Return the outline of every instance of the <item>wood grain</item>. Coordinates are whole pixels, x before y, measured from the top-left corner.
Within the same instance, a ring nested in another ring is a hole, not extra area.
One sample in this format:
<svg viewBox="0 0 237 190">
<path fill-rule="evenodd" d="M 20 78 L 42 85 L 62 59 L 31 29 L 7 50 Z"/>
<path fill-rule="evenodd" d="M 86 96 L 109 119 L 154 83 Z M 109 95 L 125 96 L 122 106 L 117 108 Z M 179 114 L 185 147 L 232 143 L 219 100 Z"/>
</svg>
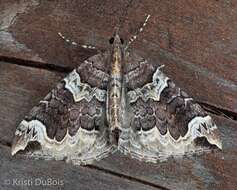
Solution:
<svg viewBox="0 0 237 190">
<path fill-rule="evenodd" d="M 136 160 L 132 160 L 129 158 L 118 153 L 95 164 L 99 167 L 101 167 L 127 175 L 130 175 L 136 178 L 145 180 L 155 184 L 158 184 L 169 189 L 214 189 L 218 190 L 225 189 L 235 189 L 237 186 L 237 180 L 236 182 L 237 174 L 236 172 L 237 168 L 237 161 L 236 157 L 237 153 L 236 149 L 237 147 L 237 122 L 233 122 L 223 118 L 212 116 L 217 123 L 221 133 L 223 144 L 223 151 L 208 153 L 202 155 L 190 156 L 182 158 L 170 159 L 168 161 L 157 164 L 153 164 L 143 163 Z"/>
<path fill-rule="evenodd" d="M 237 123 L 231 120 L 213 116 L 220 129 L 223 141 L 223 151 L 218 151 L 198 156 L 175 159 L 169 159 L 168 161 L 157 164 L 149 164 L 135 160 L 117 153 L 109 157 L 86 168 L 74 167 L 60 161 L 35 161 L 26 159 L 19 156 L 12 158 L 10 157 L 9 148 L 5 148 L 1 150 L 2 158 L 2 166 L 5 172 L 0 174 L 0 180 L 4 179 L 8 176 L 39 176 L 34 174 L 34 170 L 39 169 L 41 175 L 52 176 L 56 177 L 58 175 L 69 184 L 79 183 L 77 187 L 83 187 L 87 188 L 90 182 L 94 186 L 98 183 L 99 187 L 108 187 L 108 179 L 105 173 L 126 178 L 125 182 L 117 180 L 111 179 L 115 181 L 115 189 L 121 186 L 125 188 L 122 184 L 126 184 L 127 179 L 132 179 L 134 186 L 130 184 L 131 189 L 136 187 L 137 182 L 139 182 L 139 188 L 145 188 L 145 185 L 150 184 L 149 188 L 157 188 L 162 187 L 170 189 L 235 189 L 237 186 L 236 178 L 237 154 L 236 150 L 237 142 Z M 0 130 L 0 140 L 2 144 L 10 144 L 17 125 L 23 117 L 39 100 L 43 98 L 52 87 L 62 76 L 59 74 L 41 69 L 25 67 L 1 62 L 0 65 L 0 121 L 1 125 Z M 96 183 L 90 181 L 93 178 L 97 178 Z M 7 167 L 11 168 L 7 173 Z M 26 163 L 30 166 L 25 168 Z M 64 168 L 67 172 L 63 174 Z M 92 170 L 92 173 L 88 170 Z"/>
<path fill-rule="evenodd" d="M 122 178 L 117 175 L 113 175 L 91 168 L 79 167 L 73 166 L 62 161 L 57 162 L 55 161 L 41 161 L 29 160 L 21 156 L 11 157 L 10 152 L 10 146 L 14 133 L 16 127 L 25 115 L 33 106 L 35 104 L 44 97 L 57 82 L 62 78 L 61 74 L 51 72 L 40 69 L 37 69 L 9 64 L 0 61 L 0 121 L 1 125 L 0 130 L 0 168 L 1 172 L 0 177 L 0 189 L 19 189 L 22 185 L 13 184 L 15 179 L 29 179 L 36 180 L 39 178 L 43 178 L 43 180 L 52 179 L 58 179 L 63 181 L 63 185 L 49 186 L 45 188 L 50 189 L 92 189 L 95 187 L 98 189 L 160 189 L 159 188 Z M 24 189 L 42 189 L 42 186 L 23 185 Z M 11 185 L 4 184 L 7 179 L 11 181 Z"/>
<path fill-rule="evenodd" d="M 19 123 L 27 112 L 31 109 L 32 105 L 37 103 L 47 94 L 49 90 L 55 86 L 56 82 L 62 78 L 62 74 L 50 72 L 45 70 L 19 66 L 2 62 L 0 62 L 0 108 L 1 106 L 0 112 L 1 122 L 0 133 L 5 135 L 1 135 L 0 140 L 6 142 L 11 142 L 14 132 L 17 123 Z"/>
<path fill-rule="evenodd" d="M 160 188 L 156 188 L 126 179 L 97 170 L 86 167 L 74 166 L 65 163 L 61 161 L 57 162 L 53 161 L 31 160 L 26 160 L 18 158 L 12 158 L 10 155 L 10 151 L 9 147 L 0 146 L 0 168 L 1 172 L 0 177 L 0 189 L 9 190 L 18 189 L 22 188 L 27 190 L 36 189 L 65 189 L 69 190 L 78 189 L 82 190 L 91 189 L 96 189 L 100 190 L 109 189 L 114 190 L 119 189 L 123 190 L 127 189 L 136 190 L 144 190 L 149 189 L 154 190 Z M 28 180 L 31 182 L 28 184 L 21 184 L 21 180 Z M 54 180 L 54 184 L 51 184 L 50 180 Z"/>
<path fill-rule="evenodd" d="M 120 35 L 126 41 L 134 34 L 141 25 L 144 20 L 146 14 L 151 14 L 151 18 L 145 30 L 131 47 L 135 51 L 141 54 L 144 58 L 149 59 L 155 64 L 162 64 L 166 65 L 165 71 L 177 84 L 183 88 L 193 97 L 197 100 L 204 102 L 232 111 L 237 112 L 237 70 L 236 47 L 237 37 L 236 33 L 237 29 L 237 2 L 233 0 L 227 1 L 213 1 L 207 2 L 203 0 L 198 1 L 192 0 L 187 3 L 183 0 L 176 2 L 171 1 L 141 0 L 116 0 L 99 2 L 95 0 L 86 0 L 74 1 L 70 0 L 62 1 L 12 1 L 5 1 L 0 4 L 1 11 L 0 16 L 1 21 L 0 28 L 0 56 L 13 57 L 28 60 L 38 61 L 43 63 L 65 66 L 72 68 L 81 63 L 81 61 L 97 53 L 97 50 L 87 50 L 77 47 L 69 45 L 60 38 L 57 33 L 61 32 L 66 36 L 71 39 L 82 44 L 91 44 L 103 51 L 109 48 L 108 40 L 112 36 L 115 24 L 121 23 Z"/>
</svg>

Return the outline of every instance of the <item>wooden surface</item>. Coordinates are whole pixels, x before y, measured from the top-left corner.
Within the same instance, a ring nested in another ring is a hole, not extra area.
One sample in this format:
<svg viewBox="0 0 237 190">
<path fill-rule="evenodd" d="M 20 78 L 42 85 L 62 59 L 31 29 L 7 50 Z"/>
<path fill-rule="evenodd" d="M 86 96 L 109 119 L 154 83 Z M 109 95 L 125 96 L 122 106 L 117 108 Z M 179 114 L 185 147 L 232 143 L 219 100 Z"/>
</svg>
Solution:
<svg viewBox="0 0 237 190">
<path fill-rule="evenodd" d="M 60 178 L 66 184 L 57 187 L 68 189 L 72 188 L 71 184 L 81 189 L 91 188 L 96 185 L 100 189 L 147 189 L 160 189 L 164 188 L 171 189 L 234 189 L 237 184 L 236 180 L 237 178 L 237 122 L 232 120 L 221 117 L 213 116 L 221 131 L 223 142 L 223 152 L 216 151 L 202 155 L 177 159 L 173 159 L 157 164 L 149 164 L 137 161 L 117 153 L 88 167 L 83 167 L 73 166 L 60 161 L 40 161 L 28 160 L 21 156 L 10 157 L 10 145 L 14 134 L 15 128 L 24 116 L 39 100 L 43 98 L 54 85 L 64 74 L 41 69 L 22 66 L 1 62 L 0 65 L 0 103 L 1 107 L 0 118 L 1 127 L 0 136 L 0 141 L 2 145 L 0 149 L 1 159 L 0 164 L 1 164 L 0 185 L 3 189 L 12 188 L 12 186 L 4 185 L 4 179 L 29 178 L 32 174 L 34 179 L 39 177 L 48 178 Z M 28 185 L 27 188 L 32 189 Z M 49 189 L 55 187 L 50 186 Z"/>
<path fill-rule="evenodd" d="M 0 189 L 126 189 L 237 189 L 237 69 L 237 4 L 235 0 L 225 1 L 176 1 L 125 1 L 87 1 L 42 1 L 32 0 L 26 1 L 0 0 L 0 68 Z M 193 97 L 211 108 L 211 112 L 222 116 L 227 114 L 229 119 L 215 115 L 213 117 L 220 129 L 223 141 L 223 152 L 216 151 L 202 155 L 169 160 L 158 164 L 147 164 L 129 158 L 117 153 L 88 167 L 73 166 L 60 161 L 41 161 L 29 160 L 20 156 L 10 157 L 10 145 L 17 125 L 28 111 L 40 100 L 44 97 L 60 78 L 86 58 L 97 53 L 97 50 L 88 50 L 68 45 L 56 34 L 60 32 L 77 42 L 95 45 L 99 51 L 104 51 L 109 47 L 108 40 L 112 35 L 114 26 L 121 20 L 121 36 L 126 40 L 133 34 L 142 23 L 147 13 L 152 14 L 151 19 L 145 30 L 131 48 L 151 62 L 166 65 L 164 72 Z M 14 179 L 29 179 L 30 177 L 33 181 L 39 178 L 61 180 L 62 184 L 44 186 L 20 185 L 12 184 Z"/>
<path fill-rule="evenodd" d="M 126 41 L 134 34 L 141 25 L 147 14 L 151 14 L 150 20 L 144 31 L 138 38 L 131 48 L 139 53 L 147 59 L 158 64 L 164 64 L 166 73 L 180 86 L 187 90 L 190 94 L 198 100 L 203 102 L 207 102 L 217 107 L 223 108 L 227 110 L 237 112 L 237 77 L 236 73 L 237 69 L 237 1 L 233 0 L 223 1 L 189 0 L 187 3 L 186 0 L 175 1 L 169 0 L 149 0 L 145 1 L 135 0 L 107 0 L 105 1 L 89 0 L 71 1 L 73 0 L 57 1 L 38 1 L 40 0 L 19 1 L 11 0 L 7 1 L 1 0 L 0 5 L 1 12 L 0 17 L 0 55 L 7 57 L 13 57 L 28 60 L 38 61 L 43 63 L 72 68 L 79 64 L 80 61 L 96 53 L 96 50 L 89 51 L 69 45 L 60 38 L 57 33 L 60 32 L 69 38 L 77 42 L 84 44 L 90 44 L 95 46 L 102 51 L 109 47 L 108 41 L 112 35 L 116 24 L 121 23 L 120 35 Z"/>
<path fill-rule="evenodd" d="M 0 176 L 0 189 L 9 190 L 22 188 L 27 190 L 36 189 L 65 189 L 69 190 L 82 189 L 96 189 L 100 190 L 109 189 L 113 190 L 118 189 L 131 189 L 142 190 L 151 189 L 153 190 L 157 188 L 144 184 L 104 172 L 99 171 L 101 170 L 92 169 L 88 167 L 77 167 L 70 165 L 66 165 L 62 162 L 58 162 L 60 163 L 50 161 L 46 162 L 40 161 L 31 161 L 20 159 L 15 159 L 11 158 L 10 154 L 9 147 L 0 146 L 1 175 Z M 28 184 L 20 184 L 21 179 L 33 181 Z M 54 184 L 50 184 L 50 182 L 45 181 L 50 180 L 57 180 Z"/>
</svg>

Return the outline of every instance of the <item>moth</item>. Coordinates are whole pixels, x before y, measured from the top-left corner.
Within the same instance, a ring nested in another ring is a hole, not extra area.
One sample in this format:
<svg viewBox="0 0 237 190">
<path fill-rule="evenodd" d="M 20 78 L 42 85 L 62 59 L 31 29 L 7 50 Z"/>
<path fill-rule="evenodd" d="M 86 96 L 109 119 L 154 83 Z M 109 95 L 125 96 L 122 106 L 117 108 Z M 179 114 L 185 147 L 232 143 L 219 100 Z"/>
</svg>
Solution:
<svg viewBox="0 0 237 190">
<path fill-rule="evenodd" d="M 182 90 L 167 76 L 162 71 L 162 66 L 154 66 L 145 59 L 128 49 L 129 45 L 136 39 L 137 35 L 133 36 L 125 45 L 119 35 L 118 29 L 111 39 L 111 46 L 109 50 L 91 57 L 83 62 L 61 81 L 57 85 L 45 98 L 37 104 L 17 127 L 12 145 L 12 155 L 26 148 L 31 142 L 37 142 L 41 146 L 25 153 L 31 157 L 47 159 L 65 160 L 79 165 L 92 163 L 93 161 L 102 159 L 117 150 L 139 160 L 149 162 L 157 162 L 161 158 L 194 152 L 203 148 L 207 144 L 215 146 L 221 149 L 222 145 L 217 127 L 211 117 L 191 98 Z M 150 16 L 149 14 L 137 34 L 142 31 Z M 89 48 L 95 48 L 91 46 L 83 46 Z"/>
</svg>

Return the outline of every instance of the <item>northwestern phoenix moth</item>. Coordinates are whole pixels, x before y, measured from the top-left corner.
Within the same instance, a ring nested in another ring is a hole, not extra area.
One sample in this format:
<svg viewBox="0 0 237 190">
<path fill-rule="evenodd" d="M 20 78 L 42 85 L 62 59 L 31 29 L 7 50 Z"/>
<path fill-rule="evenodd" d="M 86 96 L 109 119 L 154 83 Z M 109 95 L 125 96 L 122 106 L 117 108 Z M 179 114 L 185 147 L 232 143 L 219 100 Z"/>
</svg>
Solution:
<svg viewBox="0 0 237 190">
<path fill-rule="evenodd" d="M 161 158 L 183 154 L 197 151 L 203 148 L 204 143 L 198 143 L 200 138 L 211 145 L 215 145 L 221 149 L 222 147 L 217 127 L 210 116 L 191 98 L 183 91 L 174 84 L 161 70 L 161 66 L 155 67 L 146 60 L 134 53 L 127 50 L 132 41 L 136 39 L 137 35 L 133 36 L 127 44 L 123 44 L 117 30 L 111 40 L 111 46 L 110 50 L 93 56 L 86 60 L 76 68 L 65 78 L 60 82 L 56 86 L 38 105 L 34 107 L 16 129 L 15 136 L 12 147 L 12 156 L 20 150 L 24 150 L 30 142 L 39 142 L 40 148 L 25 153 L 31 157 L 60 160 L 65 159 L 76 164 L 89 164 L 95 160 L 99 160 L 107 156 L 108 154 L 118 150 L 140 160 L 151 162 L 156 162 Z M 149 15 L 143 25 L 140 29 L 137 34 L 142 31 L 147 22 Z M 84 46 L 86 48 L 93 48 L 93 46 Z M 71 44 L 76 45 L 75 41 Z"/>
</svg>

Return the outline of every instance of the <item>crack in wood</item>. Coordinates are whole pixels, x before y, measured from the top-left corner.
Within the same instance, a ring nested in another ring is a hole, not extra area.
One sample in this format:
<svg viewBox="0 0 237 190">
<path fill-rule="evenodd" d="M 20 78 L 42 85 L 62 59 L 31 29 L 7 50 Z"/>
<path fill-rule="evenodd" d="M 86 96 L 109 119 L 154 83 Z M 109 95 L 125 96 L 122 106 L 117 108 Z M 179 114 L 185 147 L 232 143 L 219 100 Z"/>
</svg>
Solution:
<svg viewBox="0 0 237 190">
<path fill-rule="evenodd" d="M 88 165 L 86 166 L 82 166 L 84 167 L 100 171 L 105 173 L 108 174 L 116 176 L 122 178 L 132 181 L 144 184 L 145 185 L 146 185 L 156 188 L 164 190 L 171 190 L 167 188 L 160 185 L 155 184 L 142 179 L 137 178 L 123 174 L 122 173 L 114 172 L 114 171 L 103 168 L 97 167 L 99 166 L 92 165 Z"/>
<path fill-rule="evenodd" d="M 42 69 L 50 71 L 58 72 L 63 73 L 68 73 L 72 71 L 73 69 L 73 67 L 66 67 L 53 64 L 43 62 L 39 62 L 35 61 L 27 60 L 11 57 L 4 56 L 0 56 L 0 61 L 6 62 L 10 64 L 14 64 L 23 66 L 35 68 Z"/>
<path fill-rule="evenodd" d="M 11 142 L 9 142 L 2 140 L 1 142 L 0 140 L 0 145 L 3 146 L 11 147 Z"/>
<path fill-rule="evenodd" d="M 216 115 L 227 118 L 228 119 L 235 121 L 237 121 L 237 113 L 229 110 L 227 109 L 222 108 L 212 105 L 208 103 L 202 102 L 197 101 L 197 103 L 199 103 L 204 109 L 206 111 L 215 115 Z"/>
<path fill-rule="evenodd" d="M 161 55 L 173 61 L 175 62 L 173 63 L 178 63 L 183 66 L 192 71 L 196 71 L 203 76 L 207 77 L 208 78 L 213 81 L 215 81 L 218 85 L 229 88 L 230 89 L 235 92 L 237 92 L 237 86 L 233 81 L 229 80 L 217 75 L 216 73 L 212 72 L 206 68 L 202 66 L 200 66 L 190 61 L 186 60 L 181 57 L 174 54 L 160 47 L 161 46 L 157 44 L 149 41 L 149 43 L 147 40 L 143 39 L 143 43 L 155 48 L 155 49 L 159 50 L 160 54 Z"/>
<path fill-rule="evenodd" d="M 0 56 L 0 61 L 2 61 L 6 62 L 10 64 L 14 64 L 23 66 L 36 68 L 43 69 L 50 71 L 64 73 L 68 73 L 72 71 L 73 69 L 73 67 L 65 66 L 61 66 L 53 64 L 43 62 L 39 62 L 35 61 L 27 60 L 11 57 L 4 56 Z M 196 101 L 205 109 L 206 112 L 211 113 L 218 116 L 224 117 L 231 120 L 236 121 L 237 121 L 237 113 L 232 111 L 225 108 L 218 107 L 209 103 L 200 101 Z"/>
<path fill-rule="evenodd" d="M 102 172 L 106 174 L 121 178 L 131 181 L 143 184 L 144 185 L 150 186 L 151 187 L 156 188 L 160 190 L 171 190 L 167 188 L 160 185 L 155 184 L 148 181 L 137 178 L 120 173 L 110 170 L 93 165 L 88 165 L 86 166 L 80 166 L 83 167 L 88 168 L 94 170 L 98 170 L 96 171 Z M 0 141 L 0 146 L 1 146 L 5 147 L 4 146 L 8 148 L 11 147 L 11 143 L 7 142 Z"/>
</svg>

